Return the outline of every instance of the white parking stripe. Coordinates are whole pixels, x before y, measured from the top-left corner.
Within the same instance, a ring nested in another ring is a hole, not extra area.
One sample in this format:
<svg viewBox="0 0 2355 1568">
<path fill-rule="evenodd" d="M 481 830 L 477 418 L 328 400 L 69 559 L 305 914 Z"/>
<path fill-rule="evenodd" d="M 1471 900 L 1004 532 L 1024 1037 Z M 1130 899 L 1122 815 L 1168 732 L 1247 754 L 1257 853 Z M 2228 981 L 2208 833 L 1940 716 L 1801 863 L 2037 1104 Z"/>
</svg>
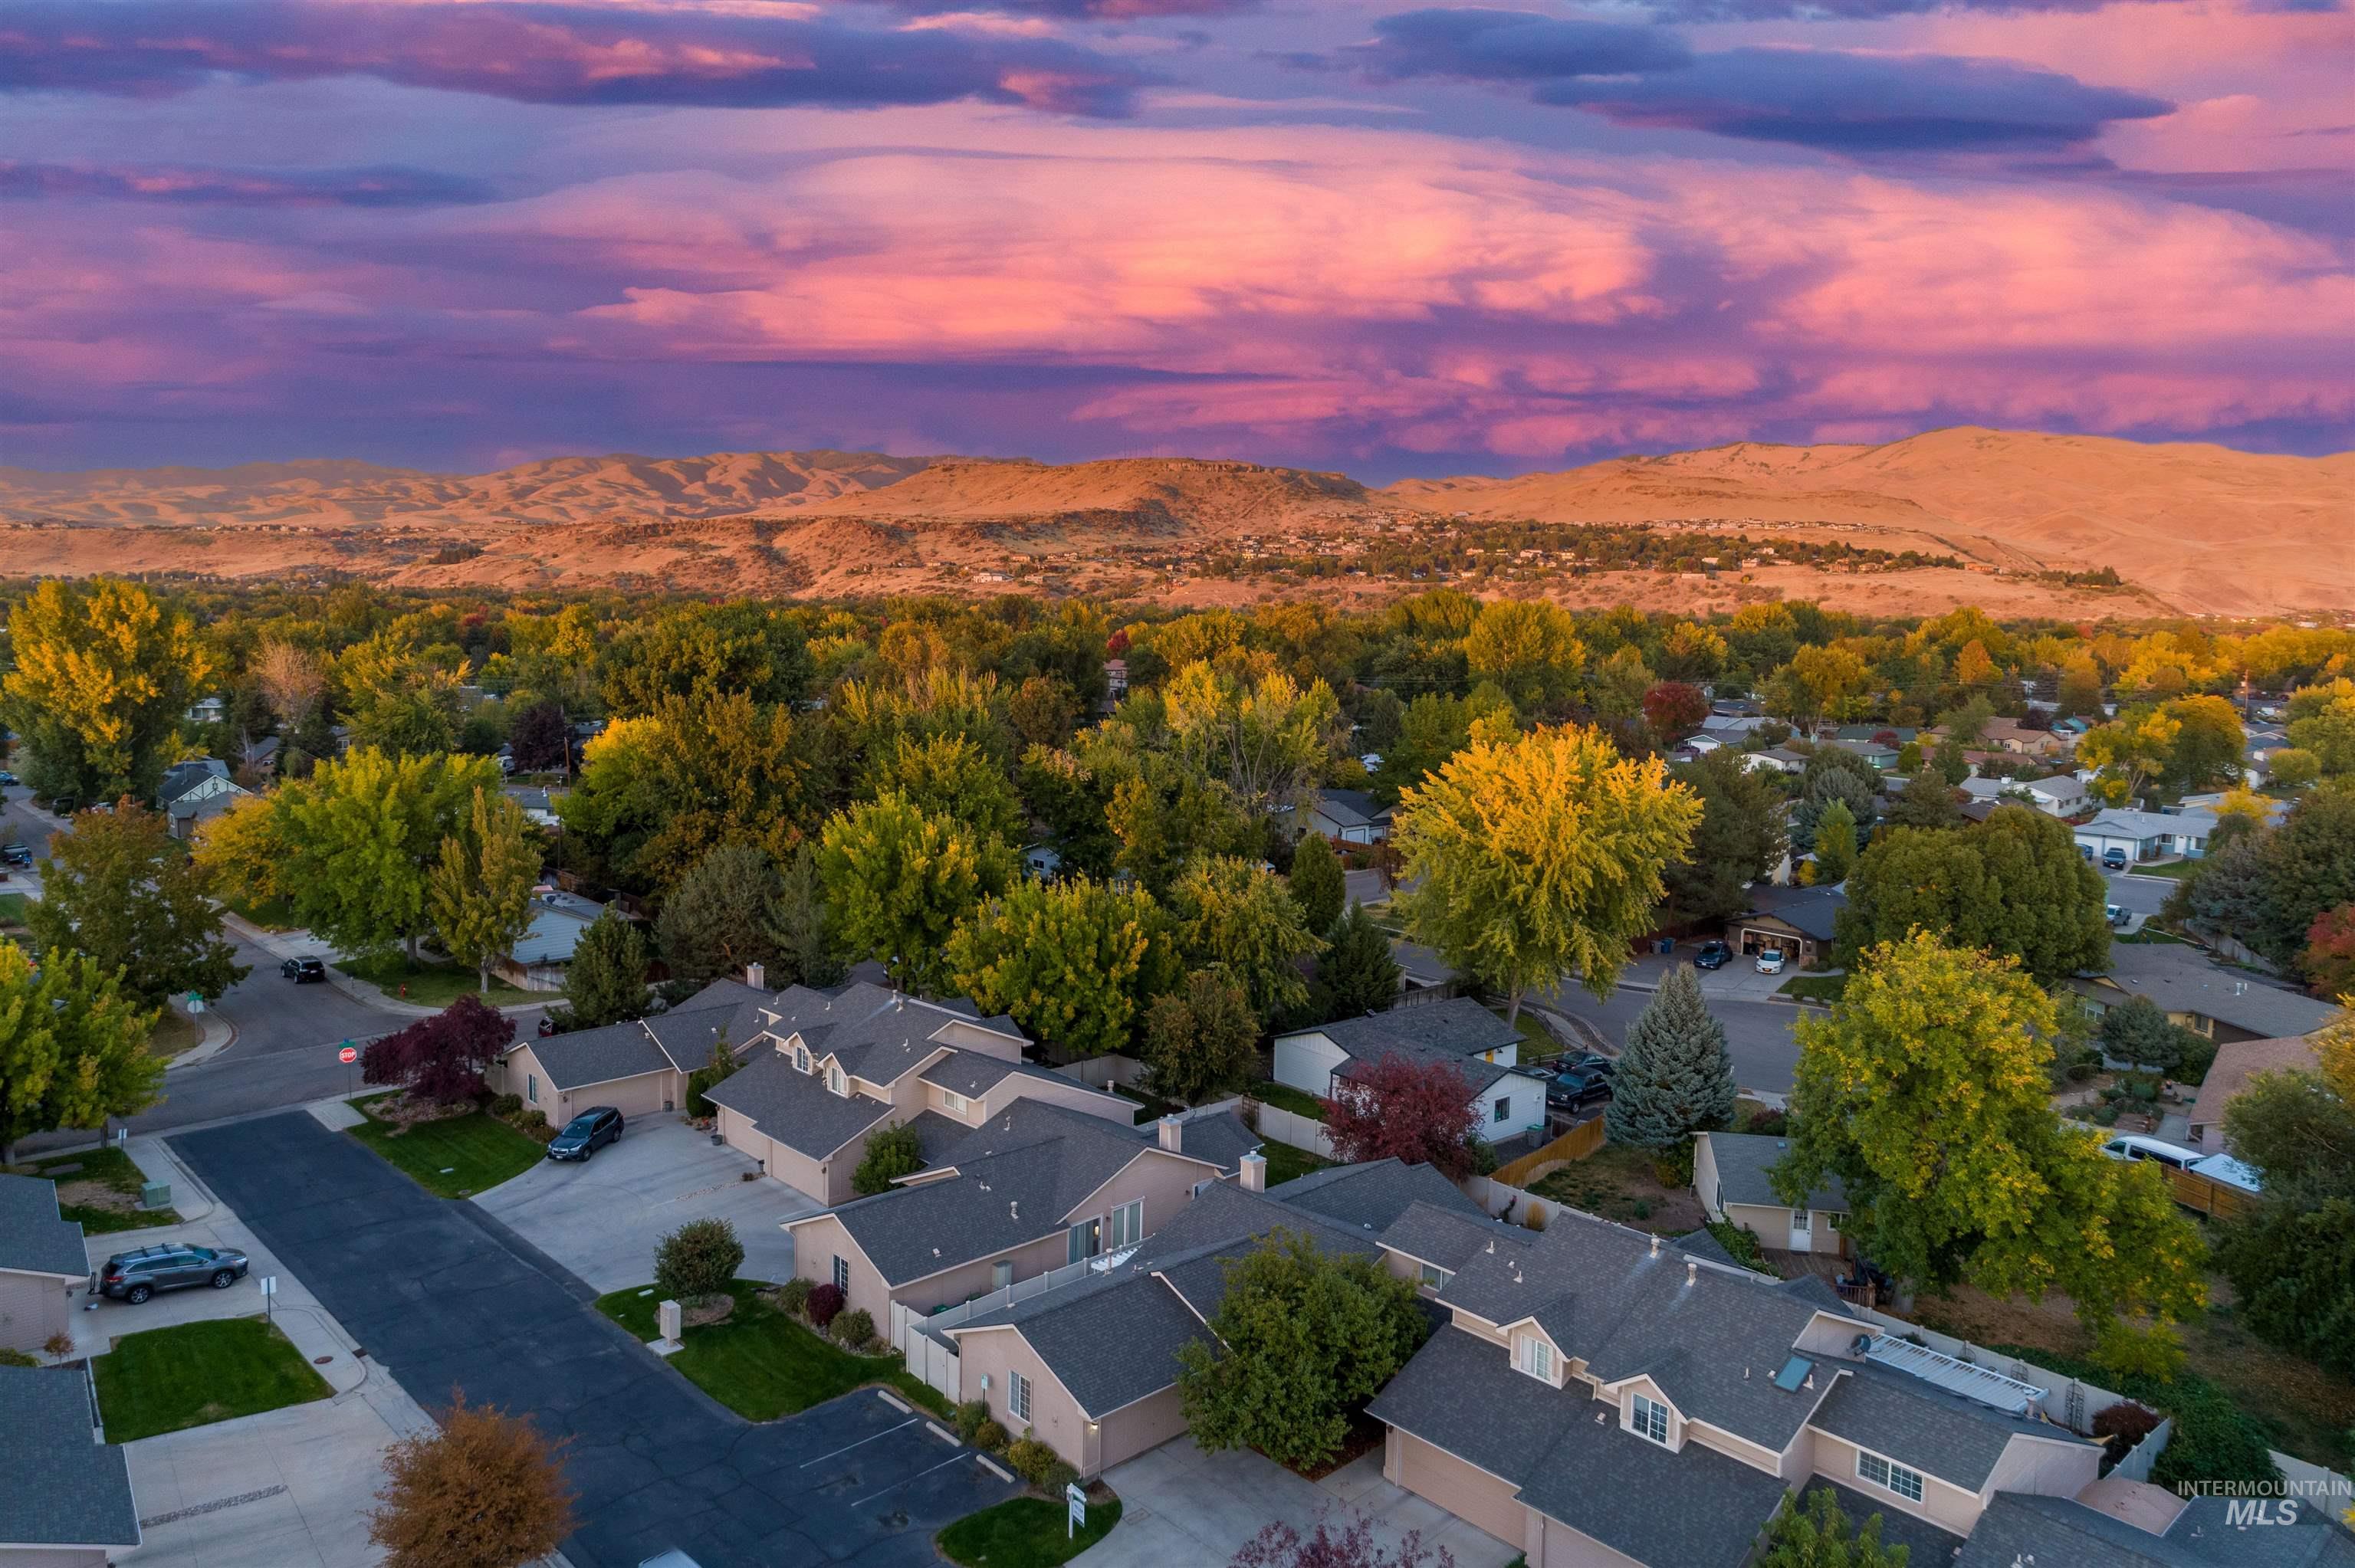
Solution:
<svg viewBox="0 0 2355 1568">
<path fill-rule="evenodd" d="M 916 1425 L 916 1418 L 912 1417 L 851 1444 L 805 1462 L 798 1467 L 805 1468 L 822 1463 L 910 1425 Z"/>
<path fill-rule="evenodd" d="M 922 1471 L 919 1472 L 855 1502 L 851 1506 L 855 1508 L 886 1495 L 891 1490 L 950 1465 L 957 1463 L 965 1456 L 959 1454 Z"/>
</svg>

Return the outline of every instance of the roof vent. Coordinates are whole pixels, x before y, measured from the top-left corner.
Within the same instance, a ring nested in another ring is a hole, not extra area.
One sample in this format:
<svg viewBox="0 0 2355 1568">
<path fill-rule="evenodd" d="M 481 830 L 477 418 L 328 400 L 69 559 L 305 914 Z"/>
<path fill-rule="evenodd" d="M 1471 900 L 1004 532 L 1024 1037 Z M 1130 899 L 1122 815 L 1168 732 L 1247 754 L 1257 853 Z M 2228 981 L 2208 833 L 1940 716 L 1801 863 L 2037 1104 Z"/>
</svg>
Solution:
<svg viewBox="0 0 2355 1568">
<path fill-rule="evenodd" d="M 1691 1285 L 1697 1282 L 1698 1266 L 1697 1262 L 1688 1259 L 1688 1285 Z"/>
<path fill-rule="evenodd" d="M 1009 1200 L 1009 1213 L 1010 1218 L 1018 1221 L 1018 1200 Z"/>
<path fill-rule="evenodd" d="M 1595 1414 L 1594 1419 L 1597 1425 L 1606 1424 L 1608 1417 L 1608 1413 L 1604 1410 L 1598 1410 Z"/>
<path fill-rule="evenodd" d="M 1649 1255 L 1656 1258 L 1658 1255 L 1660 1250 L 1660 1239 L 1657 1234 L 1654 1234 L 1651 1239 L 1649 1250 Z"/>
</svg>

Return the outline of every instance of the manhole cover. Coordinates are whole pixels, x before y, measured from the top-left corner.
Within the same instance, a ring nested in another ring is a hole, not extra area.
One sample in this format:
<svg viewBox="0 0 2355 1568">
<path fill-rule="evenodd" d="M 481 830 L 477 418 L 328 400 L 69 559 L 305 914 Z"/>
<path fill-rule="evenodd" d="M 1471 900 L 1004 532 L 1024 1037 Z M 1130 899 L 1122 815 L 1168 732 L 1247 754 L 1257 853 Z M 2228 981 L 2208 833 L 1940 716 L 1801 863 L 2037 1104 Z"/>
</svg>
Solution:
<svg viewBox="0 0 2355 1568">
<path fill-rule="evenodd" d="M 325 1365 L 330 1363 L 334 1359 L 332 1355 L 323 1355 L 313 1358 L 313 1363 L 316 1365 Z"/>
</svg>

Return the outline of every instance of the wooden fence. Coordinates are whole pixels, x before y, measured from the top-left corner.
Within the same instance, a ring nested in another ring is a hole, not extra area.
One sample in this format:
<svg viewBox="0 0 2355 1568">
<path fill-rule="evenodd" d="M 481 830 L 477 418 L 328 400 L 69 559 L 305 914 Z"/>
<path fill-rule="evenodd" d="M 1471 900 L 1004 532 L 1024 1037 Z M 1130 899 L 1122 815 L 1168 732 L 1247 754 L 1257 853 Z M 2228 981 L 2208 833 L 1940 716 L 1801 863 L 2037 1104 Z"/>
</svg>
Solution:
<svg viewBox="0 0 2355 1568">
<path fill-rule="evenodd" d="M 2177 1202 L 2196 1212 L 2218 1219 L 2233 1219 L 2254 1213 L 2261 1202 L 2260 1196 L 2194 1171 L 2162 1165 Z"/>
<path fill-rule="evenodd" d="M 1588 1158 L 1605 1142 L 1604 1120 L 1597 1115 L 1536 1150 L 1499 1167 L 1491 1179 L 1509 1186 L 1521 1186 L 1535 1177 L 1540 1167 Z"/>
</svg>

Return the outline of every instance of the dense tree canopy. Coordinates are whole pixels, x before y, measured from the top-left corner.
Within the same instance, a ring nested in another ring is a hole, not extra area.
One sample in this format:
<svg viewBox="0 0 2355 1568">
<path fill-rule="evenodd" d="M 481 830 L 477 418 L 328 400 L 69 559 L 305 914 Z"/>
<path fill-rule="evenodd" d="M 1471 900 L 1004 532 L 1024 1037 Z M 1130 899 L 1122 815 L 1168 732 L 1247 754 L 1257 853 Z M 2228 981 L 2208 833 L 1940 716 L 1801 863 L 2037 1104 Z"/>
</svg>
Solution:
<svg viewBox="0 0 2355 1568">
<path fill-rule="evenodd" d="M 1120 889 L 1081 877 L 1051 884 L 1024 879 L 959 923 L 947 939 L 944 960 L 950 991 L 970 997 L 987 1012 L 1011 1015 L 1032 1039 L 1063 1060 L 1128 1049 L 1146 1006 L 1175 983 L 1176 960 L 1165 916 L 1143 889 Z"/>
<path fill-rule="evenodd" d="M 24 1138 L 60 1128 L 96 1130 L 111 1117 L 131 1117 L 159 1098 L 165 1064 L 145 1048 L 156 1014 L 124 993 L 116 973 L 84 954 L 53 954 L 36 971 L 23 949 L 0 940 L 0 1161 Z"/>
<path fill-rule="evenodd" d="M 8 615 L 7 632 L 15 666 L 0 681 L 0 716 L 23 737 L 25 776 L 37 792 L 86 802 L 152 796 L 166 766 L 181 715 L 218 667 L 218 657 L 187 615 L 161 604 L 144 588 L 114 579 L 98 578 L 80 587 L 52 579 L 39 583 Z"/>
<path fill-rule="evenodd" d="M 1662 875 L 1668 892 L 1667 924 L 1679 926 L 1705 924 L 1739 915 L 1751 907 L 1751 885 L 1770 874 L 1785 852 L 1783 802 L 1763 770 L 1745 768 L 1738 752 L 1721 747 L 1693 762 L 1671 768 L 1671 777 L 1695 793 L 1704 808 L 1688 851 L 1664 866 Z"/>
<path fill-rule="evenodd" d="M 1901 940 L 1916 928 L 1940 934 L 1955 943 L 2017 958 L 2031 977 L 2045 984 L 2082 970 L 2098 970 L 2107 967 L 2110 937 L 2105 913 L 2106 887 L 2101 875 L 2081 857 L 2068 825 L 2027 807 L 2005 804 L 1982 823 L 1954 832 L 1897 827 L 1881 834 L 1860 858 L 1848 883 L 1848 905 L 1838 916 L 1837 957 L 1845 964 L 1876 944 Z"/>
<path fill-rule="evenodd" d="M 104 970 L 119 974 L 123 992 L 142 1005 L 153 1007 L 183 991 L 215 999 L 249 972 L 223 935 L 220 910 L 208 898 L 208 874 L 168 834 L 164 818 L 127 801 L 112 813 L 83 813 L 71 832 L 54 837 L 41 898 L 28 905 L 26 921 L 37 943 L 47 952 L 87 954 Z"/>
</svg>

